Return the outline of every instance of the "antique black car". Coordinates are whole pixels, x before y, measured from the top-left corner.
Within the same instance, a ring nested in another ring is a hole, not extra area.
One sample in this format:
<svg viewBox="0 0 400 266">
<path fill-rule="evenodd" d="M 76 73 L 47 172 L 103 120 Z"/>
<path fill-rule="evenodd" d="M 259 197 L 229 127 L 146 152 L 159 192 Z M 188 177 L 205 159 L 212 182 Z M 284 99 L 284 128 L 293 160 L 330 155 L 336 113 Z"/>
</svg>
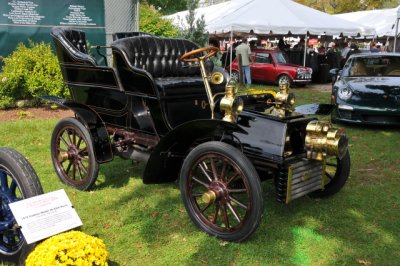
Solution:
<svg viewBox="0 0 400 266">
<path fill-rule="evenodd" d="M 147 162 L 142 178 L 144 183 L 158 183 L 178 180 L 183 201 L 189 216 L 197 226 L 206 232 L 228 241 L 242 241 L 249 237 L 259 225 L 263 212 L 261 180 L 273 179 L 276 187 L 276 200 L 285 203 L 304 195 L 323 197 L 333 194 L 340 190 L 348 178 L 350 163 L 346 137 L 342 129 L 335 129 L 329 124 L 293 111 L 294 97 L 284 85 L 272 100 L 261 93 L 244 93 L 238 96 L 234 82 L 227 81 L 228 76 L 226 71 L 213 66 L 208 59 L 218 51 L 215 47 L 200 48 L 188 40 L 147 36 L 127 37 L 121 36 L 111 44 L 113 62 L 112 67 L 100 66 L 93 57 L 87 54 L 86 38 L 83 32 L 65 28 L 57 28 L 51 31 L 65 82 L 69 87 L 72 100 L 49 97 L 43 98 L 74 110 L 75 117 L 61 120 L 56 126 L 51 138 L 51 155 L 56 172 L 63 182 L 81 190 L 88 190 L 94 185 L 99 171 L 99 164 L 111 161 L 115 155 L 128 159 Z"/>
</svg>

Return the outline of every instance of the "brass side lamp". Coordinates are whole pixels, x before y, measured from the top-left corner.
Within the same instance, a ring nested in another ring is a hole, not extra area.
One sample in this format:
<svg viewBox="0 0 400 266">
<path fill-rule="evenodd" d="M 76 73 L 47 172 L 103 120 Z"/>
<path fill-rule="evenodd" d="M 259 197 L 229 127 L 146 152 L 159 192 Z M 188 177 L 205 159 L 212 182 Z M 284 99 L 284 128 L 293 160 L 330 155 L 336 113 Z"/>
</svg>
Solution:
<svg viewBox="0 0 400 266">
<path fill-rule="evenodd" d="M 238 114 L 243 111 L 244 106 L 243 101 L 241 98 L 236 98 L 237 91 L 235 82 L 230 80 L 227 84 L 225 90 L 225 96 L 221 99 L 220 104 L 220 110 L 224 112 L 225 114 L 223 118 L 223 120 L 229 122 L 234 123 L 236 120 Z"/>
</svg>

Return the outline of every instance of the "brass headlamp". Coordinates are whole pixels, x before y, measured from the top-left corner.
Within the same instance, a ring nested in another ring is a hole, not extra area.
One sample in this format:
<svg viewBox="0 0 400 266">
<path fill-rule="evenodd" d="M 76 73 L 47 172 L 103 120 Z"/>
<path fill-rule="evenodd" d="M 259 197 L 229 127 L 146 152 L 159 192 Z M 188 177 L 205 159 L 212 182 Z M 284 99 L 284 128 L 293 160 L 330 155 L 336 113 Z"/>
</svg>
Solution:
<svg viewBox="0 0 400 266">
<path fill-rule="evenodd" d="M 241 98 L 236 98 L 236 93 L 237 93 L 235 84 L 233 81 L 229 81 L 226 86 L 225 91 L 225 96 L 221 99 L 220 104 L 220 110 L 225 112 L 225 116 L 224 114 L 223 120 L 229 122 L 234 123 L 238 114 L 243 111 L 244 104 Z"/>
<path fill-rule="evenodd" d="M 215 72 L 211 74 L 210 78 L 210 82 L 215 85 L 219 85 L 223 83 L 224 81 L 224 77 L 222 73 L 220 72 Z"/>
<path fill-rule="evenodd" d="M 307 152 L 307 158 L 311 159 L 322 160 L 329 156 L 335 156 L 339 158 L 343 158 L 347 151 L 348 143 L 348 139 L 343 128 L 333 128 L 329 122 L 315 121 L 308 122 L 306 129 L 305 148 Z"/>
<path fill-rule="evenodd" d="M 283 118 L 289 115 L 293 112 L 293 107 L 295 103 L 295 96 L 293 93 L 289 93 L 289 84 L 286 82 L 282 82 L 280 85 L 280 91 L 276 93 L 275 97 L 274 106 L 268 109 L 266 109 L 264 113 L 267 114 L 278 117 Z"/>
</svg>

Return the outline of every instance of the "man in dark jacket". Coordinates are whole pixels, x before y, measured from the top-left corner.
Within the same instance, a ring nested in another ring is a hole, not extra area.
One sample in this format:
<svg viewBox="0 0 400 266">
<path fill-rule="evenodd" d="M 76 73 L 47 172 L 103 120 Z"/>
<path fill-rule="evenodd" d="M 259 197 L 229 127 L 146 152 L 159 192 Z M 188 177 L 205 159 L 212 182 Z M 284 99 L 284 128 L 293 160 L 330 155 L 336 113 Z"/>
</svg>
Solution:
<svg viewBox="0 0 400 266">
<path fill-rule="evenodd" d="M 327 52 L 326 53 L 326 58 L 328 65 L 329 63 L 330 69 L 339 68 L 339 58 L 338 54 L 336 50 L 336 45 L 334 42 L 330 42 L 332 43 L 329 43 Z"/>
</svg>

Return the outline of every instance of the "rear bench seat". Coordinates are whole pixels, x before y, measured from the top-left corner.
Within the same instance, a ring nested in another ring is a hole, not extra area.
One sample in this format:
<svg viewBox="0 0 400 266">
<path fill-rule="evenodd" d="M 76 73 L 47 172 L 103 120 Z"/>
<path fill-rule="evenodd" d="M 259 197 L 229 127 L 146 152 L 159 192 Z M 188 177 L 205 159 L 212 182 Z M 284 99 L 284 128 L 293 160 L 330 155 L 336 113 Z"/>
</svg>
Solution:
<svg viewBox="0 0 400 266">
<path fill-rule="evenodd" d="M 200 68 L 193 63 L 184 62 L 179 59 L 182 55 L 199 47 L 192 42 L 184 39 L 162 38 L 154 36 L 139 36 L 119 39 L 115 41 L 112 45 L 114 64 L 118 71 L 125 90 L 138 93 L 158 95 L 162 98 L 198 94 L 205 94 L 204 84 L 200 72 Z"/>
</svg>

